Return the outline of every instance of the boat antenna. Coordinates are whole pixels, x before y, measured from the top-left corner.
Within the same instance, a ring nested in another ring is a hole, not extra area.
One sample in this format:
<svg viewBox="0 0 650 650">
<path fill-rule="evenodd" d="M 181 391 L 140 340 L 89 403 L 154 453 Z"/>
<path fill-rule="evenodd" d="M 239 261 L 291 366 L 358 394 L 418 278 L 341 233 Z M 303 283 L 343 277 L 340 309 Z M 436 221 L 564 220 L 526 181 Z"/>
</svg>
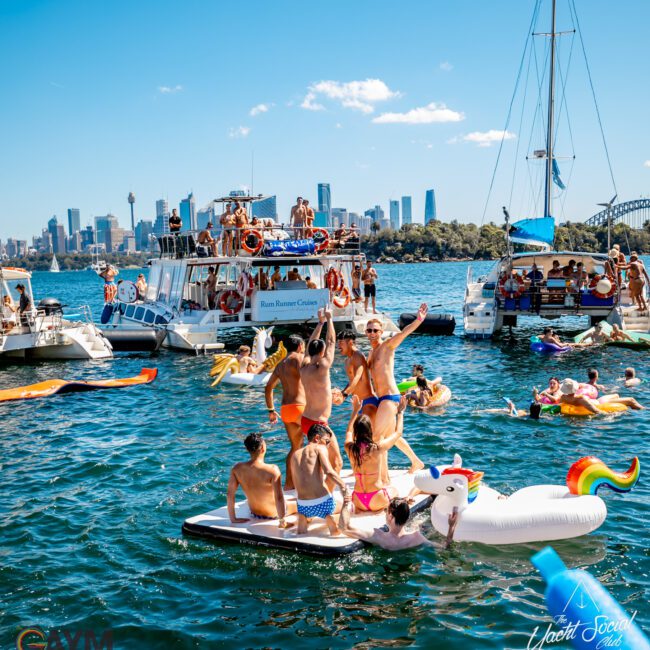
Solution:
<svg viewBox="0 0 650 650">
<path fill-rule="evenodd" d="M 556 0 L 552 0 L 552 12 L 551 31 L 549 35 L 551 40 L 550 47 L 550 61 L 549 84 L 548 111 L 547 140 L 545 186 L 545 194 L 544 217 L 551 217 L 552 207 L 552 186 L 553 164 L 553 134 L 554 112 L 555 53 L 556 23 Z"/>
<path fill-rule="evenodd" d="M 508 211 L 504 205 L 502 208 L 505 218 L 505 229 L 506 245 L 506 249 L 507 257 L 511 257 L 511 249 L 510 230 L 510 226 L 509 224 L 510 220 L 510 216 Z"/>
<path fill-rule="evenodd" d="M 609 202 L 601 203 L 596 204 L 599 206 L 605 207 L 607 211 L 607 251 L 609 252 L 611 249 L 611 227 L 612 209 L 614 202 L 617 197 L 617 193 Z"/>
</svg>

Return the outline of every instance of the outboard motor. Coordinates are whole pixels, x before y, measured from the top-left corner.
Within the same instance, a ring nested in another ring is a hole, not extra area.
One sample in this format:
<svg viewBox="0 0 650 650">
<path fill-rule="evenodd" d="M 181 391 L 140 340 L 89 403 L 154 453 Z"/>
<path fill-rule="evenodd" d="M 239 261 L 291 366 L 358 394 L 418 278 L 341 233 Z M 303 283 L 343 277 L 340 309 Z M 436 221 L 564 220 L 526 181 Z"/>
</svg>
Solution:
<svg viewBox="0 0 650 650">
<path fill-rule="evenodd" d="M 63 306 L 61 302 L 55 298 L 50 297 L 41 299 L 36 308 L 40 311 L 42 310 L 47 316 L 54 315 L 63 315 Z"/>
</svg>

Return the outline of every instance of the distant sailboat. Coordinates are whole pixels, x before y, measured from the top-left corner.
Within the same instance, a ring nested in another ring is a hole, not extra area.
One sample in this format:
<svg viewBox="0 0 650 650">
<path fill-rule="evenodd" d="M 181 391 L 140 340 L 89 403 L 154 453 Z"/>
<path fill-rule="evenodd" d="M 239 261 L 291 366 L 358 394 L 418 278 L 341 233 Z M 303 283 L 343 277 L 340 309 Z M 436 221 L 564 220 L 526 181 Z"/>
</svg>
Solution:
<svg viewBox="0 0 650 650">
<path fill-rule="evenodd" d="M 60 272 L 60 268 L 55 254 L 53 256 L 50 268 L 50 272 L 54 272 L 56 273 Z"/>
</svg>

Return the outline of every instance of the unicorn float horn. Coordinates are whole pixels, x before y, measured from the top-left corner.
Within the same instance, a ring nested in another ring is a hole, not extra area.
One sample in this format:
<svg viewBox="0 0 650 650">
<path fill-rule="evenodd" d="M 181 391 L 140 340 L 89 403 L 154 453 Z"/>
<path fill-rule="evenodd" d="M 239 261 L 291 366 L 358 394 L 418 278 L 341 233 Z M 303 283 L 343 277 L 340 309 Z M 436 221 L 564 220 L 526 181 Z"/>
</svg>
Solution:
<svg viewBox="0 0 650 650">
<path fill-rule="evenodd" d="M 638 457 L 634 457 L 629 468 L 626 472 L 619 473 L 615 472 L 599 459 L 591 455 L 580 459 L 571 466 L 567 475 L 566 483 L 571 494 L 578 495 L 595 495 L 600 488 L 604 485 L 617 492 L 629 492 L 638 481 L 640 473 L 640 463 Z"/>
</svg>

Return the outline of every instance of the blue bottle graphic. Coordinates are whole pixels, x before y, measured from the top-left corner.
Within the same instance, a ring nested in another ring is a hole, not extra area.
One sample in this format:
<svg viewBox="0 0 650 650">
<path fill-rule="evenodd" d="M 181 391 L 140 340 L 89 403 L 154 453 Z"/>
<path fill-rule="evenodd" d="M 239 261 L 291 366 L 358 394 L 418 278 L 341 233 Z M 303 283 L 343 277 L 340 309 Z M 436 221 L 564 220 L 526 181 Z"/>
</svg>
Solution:
<svg viewBox="0 0 650 650">
<path fill-rule="evenodd" d="M 570 641 L 575 648 L 591 650 L 606 648 L 616 648 L 620 650 L 650 650 L 649 640 L 634 621 L 636 613 L 629 616 L 598 580 L 585 571 L 577 569 L 569 570 L 553 548 L 549 546 L 536 553 L 531 559 L 532 563 L 541 573 L 547 584 L 545 595 L 547 606 L 555 622 L 553 631 L 547 630 L 547 636 L 545 645 L 560 641 Z"/>
</svg>

